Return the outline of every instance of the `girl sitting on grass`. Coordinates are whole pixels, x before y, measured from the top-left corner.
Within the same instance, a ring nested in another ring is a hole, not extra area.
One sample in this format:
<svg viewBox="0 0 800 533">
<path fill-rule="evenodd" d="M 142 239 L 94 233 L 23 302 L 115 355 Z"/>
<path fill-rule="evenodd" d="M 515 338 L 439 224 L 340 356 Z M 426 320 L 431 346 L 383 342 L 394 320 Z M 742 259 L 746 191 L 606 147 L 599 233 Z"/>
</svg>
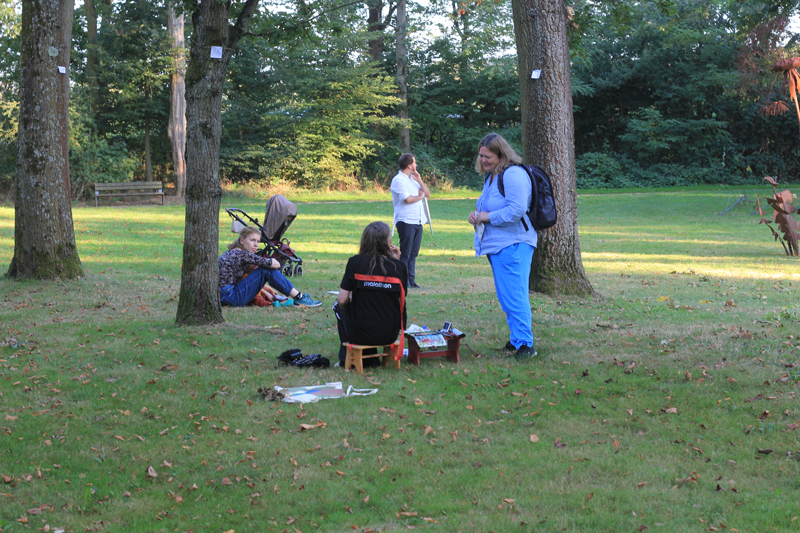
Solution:
<svg viewBox="0 0 800 533">
<path fill-rule="evenodd" d="M 228 250 L 219 257 L 219 272 L 220 300 L 222 305 L 239 307 L 247 305 L 258 295 L 264 285 L 268 284 L 283 294 L 294 299 L 294 306 L 304 305 L 308 307 L 316 307 L 321 305 L 321 301 L 314 300 L 307 295 L 299 292 L 292 284 L 279 270 L 281 265 L 276 259 L 262 257 L 256 254 L 260 240 L 260 231 L 253 227 L 244 227 L 239 233 L 238 238 L 228 245 Z M 252 265 L 256 268 L 243 279 L 241 278 L 248 272 L 248 265 Z"/>
</svg>

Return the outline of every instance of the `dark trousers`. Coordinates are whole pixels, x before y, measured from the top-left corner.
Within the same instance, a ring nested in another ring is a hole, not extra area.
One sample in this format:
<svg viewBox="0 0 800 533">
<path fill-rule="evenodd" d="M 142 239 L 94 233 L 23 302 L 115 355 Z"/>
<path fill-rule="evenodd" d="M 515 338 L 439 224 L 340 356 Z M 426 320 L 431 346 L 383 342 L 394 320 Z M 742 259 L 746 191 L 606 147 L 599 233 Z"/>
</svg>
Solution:
<svg viewBox="0 0 800 533">
<path fill-rule="evenodd" d="M 400 261 L 407 267 L 409 285 L 415 283 L 415 267 L 416 259 L 419 253 L 423 231 L 423 225 L 408 224 L 400 221 L 395 224 L 398 231 L 399 241 L 399 245 L 401 252 Z"/>
<path fill-rule="evenodd" d="M 342 344 L 346 342 L 357 344 L 361 344 L 348 333 L 348 329 L 349 319 L 353 315 L 348 315 L 348 310 L 340 305 L 337 300 L 333 306 L 333 310 L 337 319 L 337 326 L 340 344 L 339 351 L 339 360 L 342 367 L 346 359 L 346 347 Z M 377 358 L 372 358 L 364 361 L 363 366 L 367 367 L 380 365 L 380 360 Z M 378 349 L 366 349 L 361 355 L 368 355 L 378 353 Z"/>
</svg>

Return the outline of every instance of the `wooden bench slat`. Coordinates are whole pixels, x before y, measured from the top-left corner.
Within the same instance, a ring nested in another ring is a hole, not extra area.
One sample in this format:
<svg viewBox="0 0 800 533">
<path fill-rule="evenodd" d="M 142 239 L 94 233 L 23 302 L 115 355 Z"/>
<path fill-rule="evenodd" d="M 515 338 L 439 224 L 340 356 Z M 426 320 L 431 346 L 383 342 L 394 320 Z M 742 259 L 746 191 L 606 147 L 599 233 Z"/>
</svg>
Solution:
<svg viewBox="0 0 800 533">
<path fill-rule="evenodd" d="M 162 189 L 162 182 L 126 182 L 124 183 L 95 183 L 95 190 L 123 190 L 146 189 Z"/>
<path fill-rule="evenodd" d="M 164 205 L 164 195 L 161 181 L 155 182 L 131 182 L 109 183 L 95 183 L 95 203 L 98 207 L 98 197 L 121 196 L 161 196 L 162 200 L 162 205 Z M 131 192 L 119 192 L 121 191 L 133 191 Z M 100 192 L 105 190 L 106 194 Z"/>
</svg>

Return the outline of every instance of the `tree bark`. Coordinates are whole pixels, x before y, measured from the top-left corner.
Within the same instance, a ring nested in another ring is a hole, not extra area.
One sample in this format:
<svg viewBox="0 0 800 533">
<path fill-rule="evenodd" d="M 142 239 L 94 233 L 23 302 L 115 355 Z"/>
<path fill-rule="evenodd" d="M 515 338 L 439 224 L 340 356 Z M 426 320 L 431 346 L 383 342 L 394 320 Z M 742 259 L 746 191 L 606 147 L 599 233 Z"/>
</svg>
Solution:
<svg viewBox="0 0 800 533">
<path fill-rule="evenodd" d="M 368 11 L 368 19 L 367 17 L 368 30 L 372 35 L 368 42 L 370 57 L 375 61 L 380 62 L 382 58 L 384 46 L 384 37 L 382 33 L 386 27 L 382 23 L 382 13 L 384 5 L 382 0 L 372 0 L 367 3 Z M 382 32 L 378 35 L 375 35 L 379 32 Z"/>
<path fill-rule="evenodd" d="M 381 0 L 367 0 L 368 15 L 367 20 L 368 31 L 372 34 L 368 42 L 369 54 L 374 61 L 381 62 L 384 50 L 384 37 L 383 33 L 386 27 L 390 22 L 397 5 L 393 0 L 388 0 L 388 5 Z M 383 9 L 386 4 L 388 9 L 386 16 L 383 15 Z"/>
<path fill-rule="evenodd" d="M 175 175 L 176 197 L 181 198 L 185 197 L 186 181 L 186 164 L 185 160 L 186 144 L 186 110 L 185 87 L 186 64 L 184 44 L 184 14 L 176 17 L 173 4 L 169 4 L 167 26 L 169 35 L 171 39 L 171 45 L 175 52 L 173 70 L 171 76 L 170 113 L 168 132 L 172 147 L 173 168 Z"/>
<path fill-rule="evenodd" d="M 397 7 L 396 50 L 397 71 L 396 76 L 399 92 L 400 103 L 398 113 L 399 118 L 407 121 L 409 117 L 407 73 L 408 65 L 408 54 L 406 42 L 407 31 L 406 0 L 398 0 Z M 410 152 L 410 129 L 406 124 L 401 131 L 400 143 L 402 152 Z"/>
<path fill-rule="evenodd" d="M 87 26 L 87 43 L 86 78 L 89 91 L 90 109 L 93 114 L 97 112 L 98 94 L 97 71 L 97 25 L 98 17 L 95 5 L 94 0 L 84 0 L 84 4 L 86 12 Z"/>
<path fill-rule="evenodd" d="M 567 30 L 568 19 L 563 0 L 512 0 L 521 90 L 522 140 L 525 162 L 542 166 L 552 178 L 559 220 L 555 226 L 538 234 L 538 246 L 533 258 L 529 289 L 546 294 L 589 295 L 594 291 L 586 276 L 582 262 L 578 230 L 572 98 Z M 532 79 L 533 70 L 541 70 L 539 79 Z"/>
<path fill-rule="evenodd" d="M 145 148 L 145 174 L 147 183 L 154 181 L 153 174 L 151 155 L 151 147 L 150 143 L 151 131 L 149 118 L 145 124 L 145 138 L 144 142 Z"/>
<path fill-rule="evenodd" d="M 217 256 L 219 248 L 219 213 L 222 193 L 219 177 L 219 153 L 221 134 L 221 105 L 224 83 L 235 47 L 247 30 L 247 26 L 258 5 L 258 0 L 247 0 L 241 10 L 234 25 L 229 24 L 229 3 L 212 0 L 202 0 L 186 5 L 194 9 L 192 17 L 194 30 L 186 79 L 187 128 L 186 162 L 187 166 L 186 213 L 180 293 L 176 321 L 180 324 L 197 325 L 223 322 L 219 294 L 219 277 Z M 223 46 L 222 58 L 213 60 L 210 56 L 212 46 Z"/>
<path fill-rule="evenodd" d="M 70 0 L 22 0 L 20 109 L 18 135 L 19 150 L 15 177 L 16 193 L 15 216 L 15 249 L 7 275 L 14 278 L 59 279 L 73 279 L 83 275 L 83 270 L 76 247 L 69 192 L 68 135 L 69 61 L 74 2 Z M 59 73 L 59 67 L 64 67 L 65 73 Z"/>
</svg>

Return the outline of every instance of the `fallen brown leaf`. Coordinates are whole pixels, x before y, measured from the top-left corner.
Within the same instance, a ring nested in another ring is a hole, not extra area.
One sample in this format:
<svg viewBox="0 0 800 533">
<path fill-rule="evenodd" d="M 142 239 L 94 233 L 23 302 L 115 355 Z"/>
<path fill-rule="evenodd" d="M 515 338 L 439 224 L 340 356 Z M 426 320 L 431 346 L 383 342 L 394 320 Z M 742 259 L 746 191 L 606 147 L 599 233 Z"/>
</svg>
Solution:
<svg viewBox="0 0 800 533">
<path fill-rule="evenodd" d="M 307 430 L 318 428 L 325 428 L 328 424 L 319 420 L 316 424 L 301 424 L 300 427 L 301 431 L 306 430 Z"/>
</svg>

